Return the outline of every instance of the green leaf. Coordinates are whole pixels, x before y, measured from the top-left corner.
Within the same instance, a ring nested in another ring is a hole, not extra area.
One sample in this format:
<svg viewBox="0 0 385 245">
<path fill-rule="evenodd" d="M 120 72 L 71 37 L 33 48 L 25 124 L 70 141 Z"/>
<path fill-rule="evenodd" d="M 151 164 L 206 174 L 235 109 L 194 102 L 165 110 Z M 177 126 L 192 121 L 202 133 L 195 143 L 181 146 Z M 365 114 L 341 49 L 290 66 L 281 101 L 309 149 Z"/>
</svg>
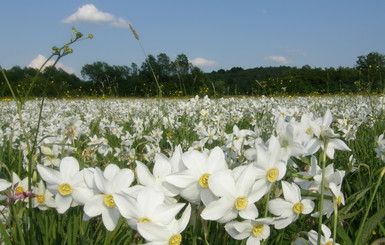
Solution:
<svg viewBox="0 0 385 245">
<path fill-rule="evenodd" d="M 353 241 L 351 240 L 349 236 L 340 224 L 339 226 L 338 224 L 337 229 L 337 234 L 341 241 L 345 241 L 343 242 L 347 245 L 353 245 Z"/>
<path fill-rule="evenodd" d="M 378 211 L 367 220 L 364 225 L 361 238 L 359 244 L 366 244 L 368 241 L 372 233 L 372 231 L 374 231 L 378 225 L 383 219 L 385 216 L 385 207 Z"/>
</svg>

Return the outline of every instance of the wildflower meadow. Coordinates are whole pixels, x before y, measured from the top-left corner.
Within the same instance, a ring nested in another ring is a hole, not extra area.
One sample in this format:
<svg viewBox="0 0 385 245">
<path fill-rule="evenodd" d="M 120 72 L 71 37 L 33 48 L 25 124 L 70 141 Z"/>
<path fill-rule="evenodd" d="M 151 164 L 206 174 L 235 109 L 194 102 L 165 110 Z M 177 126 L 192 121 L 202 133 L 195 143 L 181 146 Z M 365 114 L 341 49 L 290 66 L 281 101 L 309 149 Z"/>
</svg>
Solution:
<svg viewBox="0 0 385 245">
<path fill-rule="evenodd" d="M 155 244 L 177 245 L 182 244 L 341 244 L 356 245 L 385 243 L 385 209 L 383 176 L 385 172 L 385 97 L 380 95 L 372 96 L 353 95 L 306 97 L 244 97 L 212 98 L 204 96 L 179 99 L 165 98 L 140 99 L 96 98 L 73 99 L 19 98 L 15 93 L 12 99 L 0 101 L 0 169 L 1 213 L 0 239 L 2 244 Z M 74 29 L 74 36 L 70 43 L 54 50 L 53 57 L 58 59 L 72 52 L 70 45 L 84 37 Z"/>
</svg>

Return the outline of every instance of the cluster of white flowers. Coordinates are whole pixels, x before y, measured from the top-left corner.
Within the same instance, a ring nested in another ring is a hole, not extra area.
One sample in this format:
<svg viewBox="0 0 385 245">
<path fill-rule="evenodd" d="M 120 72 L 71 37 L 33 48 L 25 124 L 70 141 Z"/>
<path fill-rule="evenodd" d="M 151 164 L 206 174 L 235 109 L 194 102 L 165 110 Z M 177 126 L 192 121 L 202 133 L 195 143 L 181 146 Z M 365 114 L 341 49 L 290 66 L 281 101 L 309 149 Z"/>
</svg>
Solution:
<svg viewBox="0 0 385 245">
<path fill-rule="evenodd" d="M 283 102 L 273 98 L 263 98 L 259 100 L 230 98 L 214 101 L 206 97 L 201 99 L 197 97 L 186 101 L 152 101 L 148 102 L 111 100 L 108 107 L 96 100 L 57 103 L 53 101 L 47 105 L 48 109 L 43 114 L 43 127 L 38 136 L 39 142 L 37 154 L 41 160 L 36 168 L 41 180 L 29 191 L 26 178 L 22 180 L 14 173 L 12 183 L 0 179 L 0 191 L 11 189 L 11 200 L 33 200 L 33 206 L 41 209 L 56 208 L 59 213 L 64 213 L 71 207 L 83 205 L 84 221 L 100 215 L 107 230 L 114 230 L 120 218 L 124 218 L 131 229 L 135 230 L 151 244 L 179 244 L 182 239 L 182 232 L 188 225 L 192 208 L 199 206 L 201 219 L 222 223 L 230 236 L 238 240 L 247 239 L 247 244 L 258 244 L 269 237 L 271 227 L 282 229 L 293 223 L 302 215 L 320 216 L 319 211 L 315 209 L 317 198 L 302 195 L 302 191 L 321 194 L 322 180 L 322 170 L 314 155 L 323 151 L 331 162 L 337 150 L 351 150 L 333 129 L 332 111 L 339 116 L 335 126 L 346 141 L 353 140 L 358 127 L 370 116 L 376 117 L 362 98 L 359 109 L 347 116 L 348 110 L 340 112 L 326 100 L 324 114 L 320 116 L 319 102 L 302 98 L 286 102 L 286 107 L 274 106 Z M 332 163 L 326 165 L 324 180 L 325 195 L 329 197 L 324 199 L 322 214 L 329 218 L 333 212 L 333 204 L 344 205 L 344 196 L 341 190 L 346 171 L 336 169 Z M 0 145 L 7 141 L 12 142 L 12 147 L 23 151 L 25 164 L 28 153 L 18 118 L 10 115 L 14 107 L 0 107 L 6 117 L 0 128 Z M 382 134 L 376 141 L 378 157 L 385 161 L 385 141 Z M 25 127 L 36 128 L 36 123 L 28 112 L 24 112 Z M 309 159 L 309 166 L 301 166 L 292 159 Z M 267 201 L 265 210 L 259 210 L 259 203 L 264 197 Z M 309 231 L 308 236 L 311 245 L 315 242 L 314 231 Z M 177 134 L 186 138 L 177 144 L 173 141 Z M 325 225 L 322 229 L 325 237 L 331 236 Z M 247 121 L 248 129 L 239 129 Z M 106 167 L 102 169 L 98 163 L 102 161 Z M 80 170 L 79 163 L 85 167 Z"/>
</svg>

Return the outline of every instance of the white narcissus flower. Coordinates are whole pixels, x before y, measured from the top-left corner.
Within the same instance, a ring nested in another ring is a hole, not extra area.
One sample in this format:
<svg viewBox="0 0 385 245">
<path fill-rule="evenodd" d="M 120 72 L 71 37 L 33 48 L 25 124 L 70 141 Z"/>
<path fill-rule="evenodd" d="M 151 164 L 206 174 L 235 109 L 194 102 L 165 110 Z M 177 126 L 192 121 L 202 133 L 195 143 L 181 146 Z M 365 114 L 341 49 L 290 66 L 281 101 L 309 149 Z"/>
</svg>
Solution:
<svg viewBox="0 0 385 245">
<path fill-rule="evenodd" d="M 191 213 L 191 208 L 190 203 L 183 213 L 179 220 L 173 219 L 170 224 L 166 225 L 166 226 L 153 223 L 154 222 L 142 222 L 137 224 L 138 230 L 141 236 L 146 240 L 148 245 L 178 245 L 182 244 L 183 236 L 181 234 L 188 224 L 190 219 Z"/>
<path fill-rule="evenodd" d="M 268 225 L 263 222 L 256 220 L 245 220 L 240 222 L 238 221 L 234 221 L 230 222 L 225 225 L 225 228 L 228 234 L 232 237 L 237 240 L 242 240 L 247 238 L 246 245 L 259 245 L 261 241 L 266 240 L 270 235 L 270 229 L 269 225 Z"/>
<path fill-rule="evenodd" d="M 129 169 L 120 169 L 117 165 L 113 164 L 108 164 L 103 173 L 99 168 L 95 168 L 94 175 L 94 183 L 98 193 L 92 197 L 85 203 L 84 207 L 84 211 L 87 216 L 92 217 L 102 215 L 103 225 L 110 231 L 114 230 L 118 222 L 120 215 L 119 209 L 116 204 L 116 196 L 123 193 L 123 190 L 126 190 L 132 183 L 134 179 L 134 173 Z"/>
<path fill-rule="evenodd" d="M 81 204 L 83 204 L 90 199 L 93 195 L 93 191 L 88 188 L 84 180 L 83 171 L 79 171 L 79 166 L 78 162 L 75 158 L 71 157 L 66 157 L 61 160 L 60 165 L 60 170 L 58 171 L 41 165 L 37 165 L 38 172 L 42 179 L 46 182 L 47 188 L 51 193 L 55 195 L 55 202 L 57 209 L 58 213 L 63 213 L 68 210 L 70 206 L 75 206 Z"/>
<path fill-rule="evenodd" d="M 256 169 L 253 165 L 249 165 L 246 167 L 237 167 L 232 173 L 230 170 L 217 173 L 212 175 L 209 180 L 209 187 L 215 195 L 219 197 L 219 199 L 208 204 L 201 213 L 201 217 L 206 220 L 215 220 L 221 223 L 225 223 L 239 216 L 245 219 L 254 219 L 259 216 L 258 210 L 255 205 L 255 202 L 259 200 L 253 187 L 255 181 Z"/>
<path fill-rule="evenodd" d="M 256 182 L 254 186 L 257 196 L 258 200 L 264 196 L 270 189 L 273 183 L 280 181 L 284 177 L 286 173 L 286 161 L 282 159 L 281 152 L 281 147 L 277 138 L 272 136 L 269 141 L 268 149 L 262 145 L 258 145 L 256 149 L 257 153 L 256 152 L 257 159 L 253 164 L 256 169 Z"/>
<path fill-rule="evenodd" d="M 165 203 L 165 197 L 163 192 L 150 186 L 148 186 L 139 191 L 136 198 L 128 195 L 117 195 L 115 200 L 118 208 L 123 217 L 127 219 L 127 223 L 132 229 L 137 230 L 137 224 L 144 222 L 150 222 L 159 224 L 164 225 L 168 225 L 175 217 L 178 212 L 183 208 L 184 204 L 180 203 L 169 204 Z"/>
<path fill-rule="evenodd" d="M 316 244 L 327 245 L 331 244 L 334 245 L 339 245 L 339 243 L 335 243 L 331 237 L 332 234 L 330 230 L 326 225 L 322 224 L 321 231 L 322 229 L 323 236 L 321 236 L 321 241 L 322 242 L 318 243 L 318 234 L 316 231 L 312 230 L 309 232 L 308 233 L 309 241 L 310 245 L 318 245 Z"/>
<path fill-rule="evenodd" d="M 163 191 L 169 202 L 174 202 L 176 201 L 172 198 L 179 193 L 179 189 L 165 181 L 165 177 L 173 173 L 173 166 L 171 160 L 161 154 L 157 154 L 155 157 L 155 162 L 153 167 L 152 174 L 151 173 L 146 165 L 139 161 L 136 161 L 136 171 L 139 183 L 145 186 L 152 186 L 159 189 L 159 190 Z"/>
<path fill-rule="evenodd" d="M 298 218 L 300 214 L 308 214 L 312 212 L 314 208 L 314 202 L 309 199 L 303 198 L 302 199 L 299 187 L 295 183 L 291 183 L 284 181 L 281 182 L 283 191 L 284 199 L 280 198 L 274 199 L 268 202 L 268 206 L 269 212 L 279 217 L 273 219 L 274 227 L 277 229 L 282 229 L 286 227 L 293 222 Z"/>
<path fill-rule="evenodd" d="M 323 118 L 318 118 L 317 120 L 313 121 L 310 122 L 310 126 L 312 131 L 318 139 L 322 142 L 321 146 L 326 153 L 326 154 L 330 159 L 334 159 L 334 156 L 335 150 L 341 150 L 350 151 L 350 149 L 342 140 L 338 139 L 339 135 L 334 133 L 334 131 L 330 126 L 332 122 L 332 115 L 329 109 L 327 109 Z M 325 145 L 328 148 L 324 149 Z"/>
<path fill-rule="evenodd" d="M 32 200 L 32 207 L 36 207 L 40 209 L 41 210 L 46 210 L 49 208 L 55 208 L 56 206 L 54 197 L 52 193 L 47 189 L 46 189 L 44 184 L 42 180 L 40 180 L 38 184 L 38 186 L 34 187 L 33 191 L 34 195 L 36 195 Z"/>
<path fill-rule="evenodd" d="M 211 175 L 217 172 L 223 171 L 228 169 L 228 166 L 225 160 L 224 152 L 219 147 L 215 147 L 208 155 L 204 153 L 194 150 L 189 151 L 183 154 L 182 159 L 184 165 L 186 169 L 174 174 L 165 177 L 166 181 L 180 189 L 180 195 L 191 203 L 198 204 L 202 201 L 206 205 L 217 198 L 215 197 L 209 188 L 208 181 Z"/>
</svg>

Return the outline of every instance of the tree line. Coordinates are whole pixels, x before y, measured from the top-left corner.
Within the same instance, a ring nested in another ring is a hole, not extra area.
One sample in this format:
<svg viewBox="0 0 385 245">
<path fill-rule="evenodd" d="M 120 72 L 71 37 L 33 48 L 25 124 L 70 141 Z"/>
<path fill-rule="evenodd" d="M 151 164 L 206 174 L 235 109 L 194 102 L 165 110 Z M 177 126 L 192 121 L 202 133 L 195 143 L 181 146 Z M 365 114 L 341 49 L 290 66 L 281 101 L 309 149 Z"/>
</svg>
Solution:
<svg viewBox="0 0 385 245">
<path fill-rule="evenodd" d="M 4 72 L 14 92 L 20 96 L 29 91 L 28 95 L 33 96 L 63 97 L 106 96 L 129 97 L 150 97 L 158 95 L 158 91 L 162 91 L 162 95 L 166 97 L 204 95 L 216 96 L 235 95 L 299 95 L 322 94 L 359 93 L 383 93 L 385 86 L 385 55 L 375 52 L 366 55 L 358 56 L 355 67 L 321 68 L 313 68 L 307 65 L 300 67 L 281 66 L 277 67 L 260 67 L 249 69 L 244 69 L 240 67 L 234 67 L 229 70 L 222 69 L 205 74 L 199 67 L 193 66 L 185 54 L 180 54 L 176 56 L 175 60 L 171 60 L 164 52 L 156 56 L 150 55 L 139 67 L 135 62 L 128 66 L 110 65 L 105 62 L 100 61 L 84 65 L 81 70 L 82 79 L 73 74 L 69 74 L 60 68 L 47 67 L 39 74 L 37 69 L 25 67 L 14 66 Z M 11 93 L 4 76 L 0 76 L 0 97 L 10 97 Z"/>
</svg>

